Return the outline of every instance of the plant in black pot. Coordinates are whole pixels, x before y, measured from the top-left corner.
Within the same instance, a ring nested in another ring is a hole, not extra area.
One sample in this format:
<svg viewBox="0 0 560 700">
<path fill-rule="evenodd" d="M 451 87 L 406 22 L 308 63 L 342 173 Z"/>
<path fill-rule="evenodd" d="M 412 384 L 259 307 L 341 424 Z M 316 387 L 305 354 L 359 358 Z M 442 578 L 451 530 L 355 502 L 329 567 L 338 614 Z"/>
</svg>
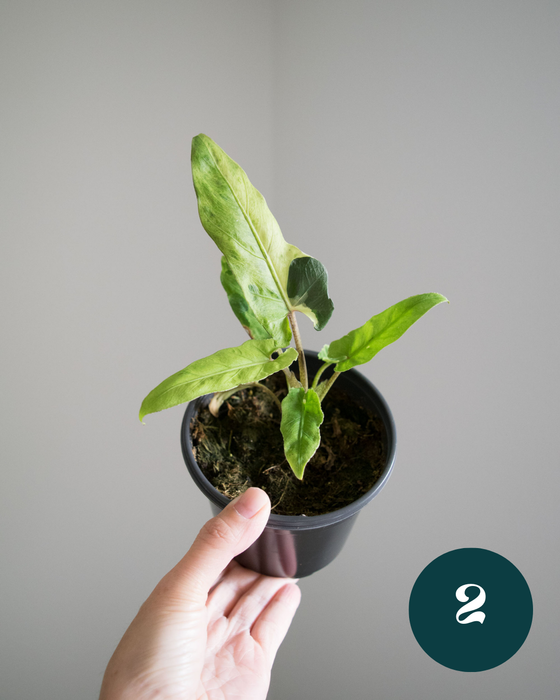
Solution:
<svg viewBox="0 0 560 700">
<path fill-rule="evenodd" d="M 233 311 L 251 338 L 239 346 L 226 348 L 194 362 L 165 380 L 144 398 L 139 417 L 187 402 L 181 435 L 183 452 L 188 469 L 216 513 L 250 485 L 266 489 L 272 504 L 271 516 L 262 537 L 237 559 L 242 565 L 268 575 L 298 577 L 309 575 L 329 563 L 340 551 L 361 508 L 377 494 L 389 476 L 395 458 L 395 430 L 390 410 L 376 388 L 353 368 L 370 361 L 382 348 L 393 342 L 432 307 L 447 300 L 438 293 L 421 294 L 406 299 L 370 318 L 360 327 L 324 346 L 318 354 L 303 350 L 296 313 L 307 315 L 317 331 L 324 329 L 335 307 L 328 294 L 327 273 L 321 262 L 286 242 L 263 197 L 251 184 L 244 171 L 207 136 L 200 134 L 192 140 L 192 171 L 201 222 L 222 253 L 221 281 Z"/>
</svg>

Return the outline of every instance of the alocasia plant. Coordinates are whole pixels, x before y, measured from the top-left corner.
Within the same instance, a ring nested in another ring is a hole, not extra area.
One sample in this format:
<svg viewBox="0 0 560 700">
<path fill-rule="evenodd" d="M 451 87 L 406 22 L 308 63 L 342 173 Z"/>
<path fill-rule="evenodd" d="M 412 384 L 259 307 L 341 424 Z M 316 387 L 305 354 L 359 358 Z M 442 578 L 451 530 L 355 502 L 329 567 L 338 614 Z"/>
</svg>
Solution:
<svg viewBox="0 0 560 700">
<path fill-rule="evenodd" d="M 372 359 L 381 349 L 398 339 L 409 327 L 434 306 L 448 300 L 438 293 L 422 294 L 408 298 L 372 317 L 357 329 L 323 347 L 318 357 L 324 362 L 313 379 L 309 380 L 295 312 L 301 312 L 310 318 L 316 330 L 322 330 L 332 315 L 334 305 L 328 294 L 327 272 L 319 261 L 286 242 L 263 196 L 253 187 L 244 171 L 206 135 L 201 134 L 192 139 L 192 171 L 201 222 L 222 253 L 221 281 L 233 311 L 251 338 L 240 346 L 223 349 L 206 358 L 194 362 L 161 383 L 144 399 L 140 411 L 140 421 L 147 415 L 214 392 L 209 409 L 216 414 L 222 402 L 242 388 L 256 386 L 265 391 L 271 391 L 259 381 L 278 371 L 284 371 L 289 392 L 282 402 L 272 394 L 281 411 L 281 428 L 286 458 L 295 475 L 302 480 L 306 466 L 320 444 L 320 428 L 323 418 L 321 403 L 339 374 Z M 334 364 L 334 372 L 329 379 L 320 381 L 324 370 Z M 299 380 L 289 367 L 298 360 Z M 287 347 L 293 338 L 295 348 Z"/>
</svg>

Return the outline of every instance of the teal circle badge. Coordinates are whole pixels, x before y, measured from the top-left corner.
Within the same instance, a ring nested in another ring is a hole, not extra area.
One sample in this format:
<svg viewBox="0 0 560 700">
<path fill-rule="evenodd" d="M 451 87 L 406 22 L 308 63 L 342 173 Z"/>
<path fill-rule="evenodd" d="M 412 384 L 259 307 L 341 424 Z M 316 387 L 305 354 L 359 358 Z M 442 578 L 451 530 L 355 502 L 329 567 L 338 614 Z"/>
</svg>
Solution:
<svg viewBox="0 0 560 700">
<path fill-rule="evenodd" d="M 409 618 L 413 633 L 420 646 L 432 659 L 451 669 L 467 672 L 483 671 L 496 667 L 511 658 L 523 644 L 530 630 L 533 614 L 532 596 L 524 577 L 516 567 L 504 557 L 485 549 L 465 548 L 451 551 L 435 559 L 422 572 L 414 584 L 409 601 Z"/>
</svg>

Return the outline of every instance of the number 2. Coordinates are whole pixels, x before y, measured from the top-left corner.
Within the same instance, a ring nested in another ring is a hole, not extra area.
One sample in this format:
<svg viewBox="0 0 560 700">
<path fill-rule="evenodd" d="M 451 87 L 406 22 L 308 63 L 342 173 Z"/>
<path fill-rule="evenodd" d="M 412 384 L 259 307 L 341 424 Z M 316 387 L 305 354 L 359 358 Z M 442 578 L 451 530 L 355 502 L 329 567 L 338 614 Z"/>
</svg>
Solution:
<svg viewBox="0 0 560 700">
<path fill-rule="evenodd" d="M 455 595 L 460 602 L 469 602 L 458 610 L 456 614 L 456 619 L 459 624 L 467 624 L 475 622 L 483 623 L 486 616 L 484 612 L 471 612 L 482 607 L 486 600 L 486 594 L 483 588 L 477 584 L 469 583 L 461 586 L 456 590 Z M 479 591 L 478 596 L 471 601 L 466 594 L 466 590 L 470 587 L 476 587 Z M 460 616 L 468 612 L 472 613 L 461 621 Z"/>
</svg>

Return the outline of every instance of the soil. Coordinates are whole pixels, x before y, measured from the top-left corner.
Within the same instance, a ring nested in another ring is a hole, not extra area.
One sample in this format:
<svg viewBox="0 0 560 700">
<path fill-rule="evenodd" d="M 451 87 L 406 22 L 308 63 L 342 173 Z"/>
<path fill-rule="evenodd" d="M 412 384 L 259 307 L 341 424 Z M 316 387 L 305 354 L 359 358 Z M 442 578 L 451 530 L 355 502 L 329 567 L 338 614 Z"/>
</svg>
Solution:
<svg viewBox="0 0 560 700">
<path fill-rule="evenodd" d="M 372 488 L 384 469 L 387 457 L 387 442 L 385 428 L 379 416 L 366 408 L 334 384 L 323 402 L 324 421 L 321 427 L 321 445 L 306 467 L 302 482 L 295 477 L 285 458 L 280 427 L 280 411 L 266 391 L 251 388 L 240 391 L 225 402 L 217 419 L 205 407 L 190 421 L 194 455 L 203 473 L 215 488 L 230 498 L 234 498 L 251 486 L 258 486 L 267 492 L 273 505 L 272 513 L 286 515 L 316 515 L 337 510 L 353 502 Z M 287 392 L 285 376 L 281 372 L 262 380 L 282 401 Z"/>
</svg>

